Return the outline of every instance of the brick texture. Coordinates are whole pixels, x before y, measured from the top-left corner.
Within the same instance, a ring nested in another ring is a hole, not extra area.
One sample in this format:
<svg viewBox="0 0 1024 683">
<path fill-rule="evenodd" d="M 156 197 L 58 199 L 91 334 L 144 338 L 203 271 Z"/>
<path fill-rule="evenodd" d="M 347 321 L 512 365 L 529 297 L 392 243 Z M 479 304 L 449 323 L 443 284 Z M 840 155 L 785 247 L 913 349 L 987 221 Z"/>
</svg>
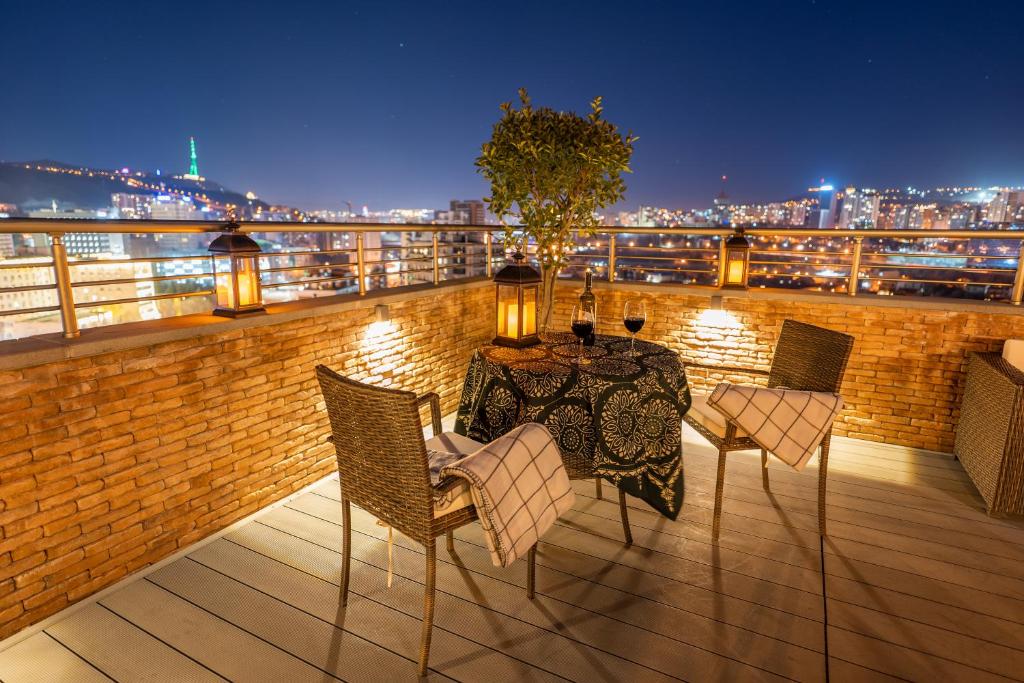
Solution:
<svg viewBox="0 0 1024 683">
<path fill-rule="evenodd" d="M 332 472 L 335 465 L 313 366 L 322 363 L 356 379 L 420 392 L 439 391 L 445 412 L 455 410 L 464 372 L 474 348 L 494 335 L 491 287 L 453 288 L 391 303 L 391 324 L 374 323 L 373 301 L 343 313 L 326 314 L 23 369 L 0 371 L 0 518 L 0 639 L 185 547 Z"/>
<path fill-rule="evenodd" d="M 599 329 L 606 333 L 627 335 L 621 321 L 624 302 L 631 297 L 646 301 L 648 321 L 638 338 L 662 343 L 679 352 L 685 361 L 767 369 L 783 319 L 791 318 L 853 335 L 855 343 L 842 391 L 846 406 L 837 423 L 834 433 L 860 439 L 947 452 L 952 451 L 968 352 L 1001 350 L 1004 339 L 1024 337 L 1024 316 L 1009 313 L 944 310 L 920 307 L 872 305 L 869 297 L 854 302 L 830 303 L 829 299 L 725 298 L 724 314 L 710 313 L 708 295 L 630 290 L 626 284 L 597 290 Z M 568 330 L 568 319 L 580 288 L 576 283 L 564 283 L 557 291 L 554 325 Z M 753 381 L 748 377 L 690 369 L 687 374 L 694 392 L 710 392 L 719 381 Z"/>
</svg>

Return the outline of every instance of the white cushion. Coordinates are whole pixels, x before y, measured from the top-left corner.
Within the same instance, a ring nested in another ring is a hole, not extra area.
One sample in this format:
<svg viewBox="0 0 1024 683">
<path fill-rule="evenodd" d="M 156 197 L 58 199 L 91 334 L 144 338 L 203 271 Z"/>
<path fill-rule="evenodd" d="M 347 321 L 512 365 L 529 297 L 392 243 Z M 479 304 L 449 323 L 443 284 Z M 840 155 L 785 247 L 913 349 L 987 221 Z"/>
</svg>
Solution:
<svg viewBox="0 0 1024 683">
<path fill-rule="evenodd" d="M 481 448 L 483 444 L 464 436 L 455 433 L 445 432 L 426 441 L 425 445 L 428 453 L 432 482 L 437 484 L 437 474 L 444 465 Z M 468 481 L 464 479 L 458 479 L 457 484 L 449 486 L 450 482 L 446 481 L 445 487 L 434 496 L 434 517 L 438 518 L 463 508 L 474 505 Z"/>
<path fill-rule="evenodd" d="M 721 438 L 725 439 L 727 420 L 722 413 L 707 404 L 708 395 L 693 395 L 691 407 L 685 416 L 697 422 L 707 430 Z M 744 430 L 737 428 L 735 436 L 737 438 L 750 436 Z"/>
<path fill-rule="evenodd" d="M 1009 363 L 1024 373 L 1024 339 L 1013 339 L 1005 342 L 1003 349 L 1002 357 Z"/>
</svg>

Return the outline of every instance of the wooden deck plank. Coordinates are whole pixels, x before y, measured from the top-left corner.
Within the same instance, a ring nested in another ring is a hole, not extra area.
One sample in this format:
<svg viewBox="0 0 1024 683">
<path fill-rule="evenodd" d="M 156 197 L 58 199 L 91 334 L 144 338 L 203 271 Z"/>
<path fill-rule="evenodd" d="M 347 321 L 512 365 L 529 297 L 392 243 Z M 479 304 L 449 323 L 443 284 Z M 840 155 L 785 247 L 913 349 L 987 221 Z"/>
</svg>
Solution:
<svg viewBox="0 0 1024 683">
<path fill-rule="evenodd" d="M 336 623 L 339 619 L 337 607 L 339 591 L 338 585 L 266 556 L 246 546 L 226 540 L 221 540 L 192 553 L 189 558 L 219 572 L 229 575 L 237 581 L 285 601 L 320 619 Z M 431 669 L 442 670 L 459 681 L 551 681 L 557 677 L 439 628 L 433 635 L 431 649 Z M 421 619 L 382 605 L 354 592 L 350 592 L 349 604 L 342 615 L 344 630 L 370 640 L 412 661 L 418 658 Z M 259 548 L 259 536 L 248 539 Z"/>
<path fill-rule="evenodd" d="M 319 668 L 347 681 L 378 681 L 382 678 L 413 678 L 416 674 L 415 659 L 402 657 L 365 639 L 336 628 L 336 624 L 345 622 L 346 610 L 338 611 L 338 592 L 334 593 L 334 615 L 328 620 L 312 615 L 194 561 L 185 559 L 163 568 L 149 577 L 153 583 Z"/>
<path fill-rule="evenodd" d="M 168 592 L 147 580 L 141 580 L 129 584 L 120 590 L 104 598 L 101 603 L 122 617 L 229 680 L 239 680 L 272 683 L 291 680 L 339 680 L 326 673 Z"/>
<path fill-rule="evenodd" d="M 839 628 L 971 667 L 986 672 L 1011 678 L 1024 675 L 1024 652 L 981 639 L 922 624 L 908 619 L 881 613 L 839 600 L 829 600 L 829 628 Z"/>
<path fill-rule="evenodd" d="M 908 506 L 907 501 L 889 502 L 854 494 L 843 493 L 855 487 L 837 485 L 830 476 L 828 486 L 829 519 L 839 515 L 840 519 L 872 528 L 879 523 L 898 526 L 908 522 L 932 528 L 937 536 L 951 532 L 989 543 L 990 551 L 980 546 L 978 550 L 1017 559 L 1024 559 L 1024 524 L 1016 520 L 1000 520 L 987 517 L 980 503 L 969 508 L 957 503 L 948 509 L 940 509 L 938 504 L 926 502 L 928 509 L 921 509 L 921 500 Z M 809 530 L 816 530 L 816 479 L 786 483 L 773 473 L 772 486 L 774 501 L 762 490 L 760 472 L 752 466 L 744 469 L 729 469 L 724 493 L 727 508 L 739 515 L 776 522 L 780 520 L 779 511 L 773 508 L 778 504 L 789 514 L 806 515 L 793 520 L 795 526 Z M 715 472 L 710 463 L 692 464 L 688 459 L 686 470 L 687 487 L 683 512 L 689 520 L 711 519 Z M 581 481 L 577 494 L 592 498 L 593 485 Z"/>
<path fill-rule="evenodd" d="M 621 538 L 621 526 L 607 536 L 596 535 L 590 528 L 558 524 L 545 535 L 543 542 L 592 556 L 637 570 L 653 573 L 663 577 L 758 604 L 779 609 L 810 619 L 821 619 L 820 589 L 820 574 L 811 581 L 804 575 L 799 576 L 804 588 L 789 586 L 787 580 L 797 575 L 795 568 L 779 563 L 763 564 L 760 558 L 748 555 L 737 555 L 733 564 L 737 570 L 708 571 L 708 566 L 721 566 L 722 562 L 714 558 L 720 551 L 709 545 L 703 549 L 704 555 L 700 561 L 642 548 L 624 548 Z M 325 487 L 321 487 L 318 492 L 330 491 Z M 760 575 L 756 570 L 760 568 L 766 571 Z"/>
<path fill-rule="evenodd" d="M 98 669 L 115 680 L 153 681 L 210 682 L 224 679 L 98 604 L 87 606 L 65 619 L 47 628 L 46 632 Z"/>
<path fill-rule="evenodd" d="M 868 664 L 870 668 L 905 680 L 922 681 L 968 681 L 972 683 L 1004 683 L 1013 679 L 990 673 L 916 650 L 830 626 L 829 631 L 830 652 L 836 657 L 857 664 Z"/>
<path fill-rule="evenodd" d="M 829 598 L 872 609 L 882 614 L 905 618 L 967 636 L 975 637 L 979 634 L 993 634 L 987 637 L 998 638 L 1005 644 L 1019 650 L 1024 650 L 1024 624 L 1007 620 L 966 607 L 941 603 L 934 600 L 839 576 L 829 573 L 827 588 Z"/>
<path fill-rule="evenodd" d="M 904 519 L 876 515 L 864 510 L 849 510 L 836 505 L 837 495 L 830 492 L 827 509 L 830 537 L 842 538 L 929 559 L 996 574 L 1002 578 L 1024 580 L 1024 546 L 1005 542 L 1012 539 L 996 539 L 930 526 L 911 524 Z M 754 492 L 731 486 L 732 481 L 727 481 L 723 516 L 734 515 L 757 515 L 758 521 L 771 522 L 773 517 L 780 523 L 795 524 L 809 531 L 817 528 L 816 501 L 796 499 L 776 492 L 773 500 L 784 512 L 775 509 L 769 497 L 761 490 Z M 687 504 L 699 509 L 703 501 L 699 493 L 696 497 L 688 495 Z M 751 524 L 751 528 L 766 533 L 764 525 Z M 710 523 L 710 508 L 704 516 Z M 736 503 L 737 497 L 745 498 L 744 503 Z M 803 542 L 807 537 L 802 535 L 798 542 Z M 760 505 L 762 509 L 758 510 L 751 505 Z M 1024 532 L 1019 540 L 1024 544 Z M 757 483 L 760 490 L 760 478 Z"/>
<path fill-rule="evenodd" d="M 455 591 L 462 597 L 474 598 L 468 586 L 476 586 L 489 604 L 494 604 L 496 597 L 505 593 L 483 588 L 479 575 L 510 583 L 515 589 L 499 610 L 543 627 L 549 627 L 556 616 L 555 626 L 587 623 L 591 628 L 572 637 L 611 651 L 627 647 L 627 653 L 646 638 L 644 634 L 631 635 L 630 625 L 674 640 L 669 652 L 661 655 L 667 665 L 680 656 L 686 656 L 668 668 L 689 679 L 725 674 L 724 668 L 709 660 L 714 669 L 695 667 L 709 653 L 746 663 L 790 678 L 801 679 L 816 671 L 823 673 L 823 659 L 819 650 L 794 646 L 784 641 L 693 614 L 659 603 L 549 569 L 537 570 L 538 594 L 553 598 L 542 612 L 531 608 L 521 600 L 525 583 L 521 573 L 493 567 L 489 554 L 482 544 L 464 541 L 459 537 L 455 558 L 439 553 L 439 580 L 442 573 L 453 578 L 447 589 Z M 292 501 L 291 506 L 340 524 L 340 509 L 334 501 L 318 496 L 308 496 Z M 375 538 L 379 545 L 359 558 L 368 563 L 383 562 L 383 530 L 373 523 L 369 515 L 355 513 L 354 530 Z M 398 536 L 396 548 L 416 552 L 415 564 L 422 561 L 419 545 Z M 548 555 L 549 545 L 541 544 L 538 559 Z M 734 674 L 749 678 L 751 674 L 740 671 Z M 473 527 L 468 527 L 466 536 L 472 537 Z M 610 617 L 615 620 L 597 618 L 593 615 Z"/>
<path fill-rule="evenodd" d="M 566 678 L 585 679 L 608 677 L 618 680 L 674 680 L 670 676 L 545 630 L 487 608 L 484 596 L 479 596 L 482 604 L 473 604 L 444 591 L 444 586 L 439 581 L 435 609 L 435 627 L 474 641 L 481 646 L 502 651 L 523 662 Z M 256 524 L 231 534 L 230 538 L 281 561 L 333 583 L 340 578 L 340 554 L 299 537 L 266 525 L 272 523 L 283 524 L 290 519 L 279 508 Z M 422 608 L 422 585 L 415 580 L 396 575 L 391 589 L 386 587 L 386 572 L 363 563 L 351 576 L 351 589 L 373 600 L 418 617 Z M 309 532 L 308 526 L 292 518 L 291 530 Z M 325 533 L 319 538 L 328 543 L 339 540 L 331 533 Z"/>
<path fill-rule="evenodd" d="M 537 600 L 525 599 L 525 567 L 494 568 L 475 524 L 456 531 L 456 555 L 438 549 L 438 617 L 432 648 L 432 678 L 471 681 L 657 679 L 716 680 L 822 680 L 825 672 L 821 548 L 816 519 L 817 473 L 814 461 L 801 473 L 772 461 L 770 494 L 763 491 L 757 452 L 731 454 L 728 461 L 722 536 L 717 547 L 709 542 L 717 454 L 697 436 L 684 429 L 685 501 L 679 519 L 671 522 L 636 500 L 628 499 L 635 543 L 623 546 L 614 487 L 605 486 L 606 500 L 595 500 L 593 481 L 574 482 L 578 505 L 543 538 L 537 560 Z M 395 585 L 386 588 L 386 530 L 358 508 L 353 513 L 353 588 L 348 609 L 337 610 L 341 538 L 338 480 L 331 481 L 153 573 L 0 652 L 0 680 L 144 680 L 158 670 L 180 680 L 264 680 L 405 679 L 414 676 L 422 604 L 423 548 L 399 535 L 395 538 Z M 824 564 L 829 626 L 828 673 L 833 681 L 949 680 L 989 681 L 1024 678 L 1024 519 L 991 519 L 957 461 L 945 455 L 836 438 L 831 459 Z"/>
<path fill-rule="evenodd" d="M 0 679 L 5 683 L 109 683 L 110 679 L 46 633 L 39 632 L 0 652 Z"/>
</svg>

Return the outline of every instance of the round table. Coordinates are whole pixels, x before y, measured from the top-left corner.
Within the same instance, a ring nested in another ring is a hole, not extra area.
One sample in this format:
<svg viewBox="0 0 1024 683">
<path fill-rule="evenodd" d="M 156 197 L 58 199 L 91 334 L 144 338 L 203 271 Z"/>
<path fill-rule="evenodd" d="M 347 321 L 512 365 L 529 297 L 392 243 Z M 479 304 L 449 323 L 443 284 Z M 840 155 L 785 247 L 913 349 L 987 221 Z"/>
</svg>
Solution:
<svg viewBox="0 0 1024 683">
<path fill-rule="evenodd" d="M 480 442 L 488 442 L 529 421 L 546 424 L 559 446 L 570 478 L 603 477 L 624 491 L 642 499 L 673 520 L 682 504 L 683 485 L 680 430 L 683 415 L 691 404 L 684 370 L 677 354 L 660 345 L 637 340 L 635 357 L 629 356 L 630 338 L 598 335 L 593 347 L 584 347 L 588 364 L 577 364 L 578 342 L 572 334 L 546 334 L 541 344 L 523 349 L 486 345 L 475 351 L 466 375 L 455 430 Z"/>
</svg>

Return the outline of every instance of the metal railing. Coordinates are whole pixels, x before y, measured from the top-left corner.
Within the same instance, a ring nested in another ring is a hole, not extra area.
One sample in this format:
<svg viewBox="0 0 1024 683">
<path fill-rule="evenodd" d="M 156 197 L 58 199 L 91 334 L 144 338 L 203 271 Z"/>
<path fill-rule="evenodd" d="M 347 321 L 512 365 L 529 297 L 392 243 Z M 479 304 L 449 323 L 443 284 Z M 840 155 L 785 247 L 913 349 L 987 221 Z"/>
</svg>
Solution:
<svg viewBox="0 0 1024 683">
<path fill-rule="evenodd" d="M 164 221 L 2 219 L 0 234 L 43 236 L 30 258 L 0 259 L 0 321 L 58 313 L 64 337 L 77 337 L 82 309 L 104 310 L 124 304 L 154 306 L 140 317 L 158 317 L 211 309 L 204 300 L 213 293 L 211 265 L 203 243 L 221 232 L 225 224 Z M 749 269 L 750 287 L 811 289 L 854 296 L 864 293 L 958 293 L 1020 305 L 1024 294 L 1024 230 L 819 230 L 781 227 L 744 230 L 752 244 Z M 239 230 L 256 235 L 279 235 L 276 248 L 260 255 L 262 286 L 269 301 L 336 293 L 364 294 L 376 289 L 492 275 L 494 263 L 504 258 L 497 226 L 243 222 Z M 599 227 L 593 234 L 579 235 L 564 276 L 575 277 L 588 267 L 609 281 L 719 285 L 724 259 L 724 239 L 733 233 L 729 228 L 637 228 Z M 159 236 L 199 235 L 192 247 L 194 253 L 69 258 L 66 245 L 71 235 L 81 234 Z M 5 305 L 4 295 L 25 295 L 14 305 Z M 112 321 L 100 315 L 88 321 L 89 326 Z M 171 301 L 176 308 L 158 310 Z"/>
<path fill-rule="evenodd" d="M 29 258 L 0 259 L 0 321 L 13 316 L 23 317 L 59 313 L 62 333 L 69 338 L 78 336 L 82 309 L 109 309 L 118 305 L 206 299 L 214 295 L 211 262 L 204 246 L 224 229 L 225 224 L 160 221 L 0 219 L 0 234 L 42 236 Z M 494 226 L 291 223 L 248 222 L 239 225 L 242 231 L 256 235 L 290 235 L 280 250 L 264 251 L 260 256 L 261 285 L 268 301 L 283 301 L 310 295 L 349 293 L 364 295 L 370 290 L 424 283 L 437 285 L 445 281 L 491 275 L 496 258 L 504 259 L 504 251 L 494 254 Z M 191 235 L 198 236 L 191 253 L 172 255 L 68 258 L 67 241 L 75 234 L 148 236 Z M 5 305 L 4 295 L 20 295 L 32 299 L 32 305 Z M 210 310 L 210 305 L 178 311 L 186 313 Z M 320 244 L 303 248 L 300 243 L 319 240 Z M 295 233 L 303 233 L 316 239 L 296 239 Z M 82 292 L 101 292 L 87 299 Z M 41 256 L 46 242 L 49 259 Z M 117 296 L 117 292 L 133 293 L 129 296 Z"/>
</svg>

